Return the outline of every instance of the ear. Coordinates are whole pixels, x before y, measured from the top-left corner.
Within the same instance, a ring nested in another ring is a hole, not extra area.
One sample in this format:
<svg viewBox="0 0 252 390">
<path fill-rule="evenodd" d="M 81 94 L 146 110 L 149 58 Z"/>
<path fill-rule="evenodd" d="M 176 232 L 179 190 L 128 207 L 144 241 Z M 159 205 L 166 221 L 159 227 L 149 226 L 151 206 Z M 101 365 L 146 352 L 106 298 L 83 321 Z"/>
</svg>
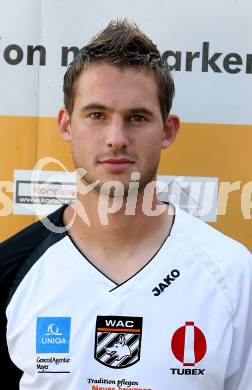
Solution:
<svg viewBox="0 0 252 390">
<path fill-rule="evenodd" d="M 72 133 L 70 120 L 70 116 L 67 111 L 65 107 L 63 107 L 59 110 L 58 117 L 58 127 L 61 135 L 64 139 L 65 141 L 70 142 L 72 139 Z"/>
<path fill-rule="evenodd" d="M 161 147 L 163 149 L 165 149 L 172 145 L 172 144 L 175 140 L 177 134 L 180 127 L 180 120 L 178 116 L 176 115 L 171 115 L 173 114 L 169 115 L 164 125 L 163 132 L 162 142 Z"/>
</svg>

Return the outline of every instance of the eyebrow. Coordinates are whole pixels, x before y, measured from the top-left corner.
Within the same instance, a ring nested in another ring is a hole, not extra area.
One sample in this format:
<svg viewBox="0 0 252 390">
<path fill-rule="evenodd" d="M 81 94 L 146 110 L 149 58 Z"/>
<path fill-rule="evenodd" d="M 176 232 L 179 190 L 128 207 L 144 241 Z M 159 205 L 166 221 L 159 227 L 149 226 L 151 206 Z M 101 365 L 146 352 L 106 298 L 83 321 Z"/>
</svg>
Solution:
<svg viewBox="0 0 252 390">
<path fill-rule="evenodd" d="M 92 102 L 81 108 L 81 112 L 84 112 L 90 110 L 96 109 L 100 110 L 104 110 L 112 112 L 115 110 L 112 107 L 106 106 L 97 102 Z M 145 107 L 141 106 L 137 107 L 136 107 L 126 110 L 129 114 L 143 113 L 149 116 L 149 117 L 153 117 L 154 115 L 154 113 L 150 110 Z"/>
</svg>

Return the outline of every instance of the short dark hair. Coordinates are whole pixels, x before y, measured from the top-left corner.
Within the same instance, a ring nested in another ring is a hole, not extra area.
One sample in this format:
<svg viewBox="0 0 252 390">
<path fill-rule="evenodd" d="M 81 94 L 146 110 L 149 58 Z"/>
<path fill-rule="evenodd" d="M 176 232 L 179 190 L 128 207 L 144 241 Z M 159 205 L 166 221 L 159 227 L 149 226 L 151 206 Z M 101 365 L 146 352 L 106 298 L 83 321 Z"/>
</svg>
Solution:
<svg viewBox="0 0 252 390">
<path fill-rule="evenodd" d="M 119 68 L 132 67 L 139 68 L 144 70 L 153 71 L 154 76 L 158 86 L 160 107 L 163 120 L 165 121 L 170 111 L 175 92 L 174 83 L 167 64 L 162 58 L 157 46 L 141 31 L 135 23 L 130 23 L 127 19 L 111 21 L 105 29 L 92 38 L 89 44 L 82 48 L 69 66 L 65 74 L 63 87 L 65 107 L 70 116 L 72 114 L 74 103 L 76 82 L 78 78 L 87 65 L 99 61 L 114 65 Z"/>
</svg>

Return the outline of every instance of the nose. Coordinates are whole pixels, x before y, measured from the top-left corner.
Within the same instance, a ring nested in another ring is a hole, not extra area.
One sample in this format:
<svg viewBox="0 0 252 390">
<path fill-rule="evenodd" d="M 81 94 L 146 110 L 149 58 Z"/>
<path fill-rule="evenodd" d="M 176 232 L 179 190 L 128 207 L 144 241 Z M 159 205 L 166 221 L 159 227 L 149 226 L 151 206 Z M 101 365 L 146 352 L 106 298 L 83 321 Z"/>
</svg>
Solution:
<svg viewBox="0 0 252 390">
<path fill-rule="evenodd" d="M 119 116 L 115 116 L 111 121 L 107 128 L 107 135 L 106 140 L 107 146 L 116 150 L 119 150 L 126 147 L 129 143 L 128 137 L 123 118 Z"/>
</svg>

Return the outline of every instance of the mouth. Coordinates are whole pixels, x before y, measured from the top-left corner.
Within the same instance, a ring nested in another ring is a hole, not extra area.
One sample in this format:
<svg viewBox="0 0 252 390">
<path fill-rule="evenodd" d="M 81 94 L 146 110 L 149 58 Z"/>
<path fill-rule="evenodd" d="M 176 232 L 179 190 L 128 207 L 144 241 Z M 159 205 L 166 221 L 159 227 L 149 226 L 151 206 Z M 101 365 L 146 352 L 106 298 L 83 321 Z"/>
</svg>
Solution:
<svg viewBox="0 0 252 390">
<path fill-rule="evenodd" d="M 123 158 L 110 158 L 103 160 L 102 159 L 99 163 L 99 165 L 108 170 L 118 172 L 126 170 L 134 164 L 134 161 L 127 158 L 121 157 Z"/>
<path fill-rule="evenodd" d="M 113 356 L 115 353 L 115 351 L 107 351 L 106 349 L 106 353 L 110 355 L 111 356 Z"/>
</svg>

